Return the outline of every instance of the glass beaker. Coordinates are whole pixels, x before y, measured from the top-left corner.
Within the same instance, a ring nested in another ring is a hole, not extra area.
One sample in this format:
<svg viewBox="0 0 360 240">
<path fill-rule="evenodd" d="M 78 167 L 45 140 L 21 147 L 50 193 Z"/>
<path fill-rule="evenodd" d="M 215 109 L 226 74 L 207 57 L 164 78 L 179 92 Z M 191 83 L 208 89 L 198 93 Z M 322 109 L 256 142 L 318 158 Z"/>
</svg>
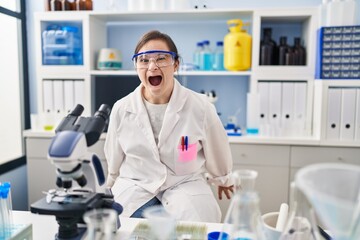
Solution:
<svg viewBox="0 0 360 240">
<path fill-rule="evenodd" d="M 280 240 L 320 240 L 320 235 L 318 231 L 316 220 L 315 213 L 312 207 L 308 201 L 305 195 L 297 188 L 294 182 L 291 185 L 290 214 L 287 223 L 283 232 L 281 235 Z"/>
<path fill-rule="evenodd" d="M 155 236 L 155 239 L 164 240 L 173 239 L 171 236 L 175 234 L 176 218 L 166 211 L 166 209 L 161 205 L 155 205 L 157 206 L 152 206 L 145 209 L 143 213 L 144 217 L 147 218 L 151 229 L 152 234 Z"/>
<path fill-rule="evenodd" d="M 258 194 L 254 189 L 256 180 L 258 173 L 253 170 L 244 169 L 235 171 L 232 176 L 234 181 L 235 191 L 225 218 L 222 233 L 225 233 L 229 235 L 228 240 L 235 240 L 240 239 L 243 240 L 263 240 L 265 239 L 259 206 L 259 198 Z M 223 239 L 223 234 L 220 234 L 219 239 Z"/>
<path fill-rule="evenodd" d="M 87 226 L 86 239 L 89 240 L 96 240 L 100 239 L 105 240 L 110 240 L 114 239 L 116 233 L 117 227 L 117 219 L 118 213 L 113 209 L 94 209 L 85 213 L 83 218 Z"/>
</svg>

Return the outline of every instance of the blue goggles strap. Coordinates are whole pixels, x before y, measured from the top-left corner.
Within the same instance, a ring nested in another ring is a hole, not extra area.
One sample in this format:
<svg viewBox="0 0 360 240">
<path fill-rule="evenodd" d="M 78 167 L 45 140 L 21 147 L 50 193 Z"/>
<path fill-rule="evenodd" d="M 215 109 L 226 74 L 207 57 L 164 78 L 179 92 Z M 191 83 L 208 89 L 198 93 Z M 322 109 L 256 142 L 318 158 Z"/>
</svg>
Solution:
<svg viewBox="0 0 360 240">
<path fill-rule="evenodd" d="M 174 52 L 161 50 L 149 50 L 151 51 L 140 52 L 136 54 L 133 55 L 132 60 L 132 61 L 137 57 L 144 54 L 160 53 L 164 53 L 172 55 L 173 59 L 174 58 L 178 55 Z"/>
</svg>

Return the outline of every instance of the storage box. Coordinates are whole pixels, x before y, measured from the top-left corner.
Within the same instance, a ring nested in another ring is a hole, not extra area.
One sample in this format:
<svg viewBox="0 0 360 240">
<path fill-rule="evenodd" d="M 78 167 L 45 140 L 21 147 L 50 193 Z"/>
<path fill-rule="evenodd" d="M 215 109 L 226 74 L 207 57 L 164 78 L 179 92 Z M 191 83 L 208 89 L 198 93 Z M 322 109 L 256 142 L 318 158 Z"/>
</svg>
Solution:
<svg viewBox="0 0 360 240">
<path fill-rule="evenodd" d="M 316 79 L 360 79 L 360 26 L 338 26 L 336 27 L 323 27 L 319 29 L 318 36 Z"/>
</svg>

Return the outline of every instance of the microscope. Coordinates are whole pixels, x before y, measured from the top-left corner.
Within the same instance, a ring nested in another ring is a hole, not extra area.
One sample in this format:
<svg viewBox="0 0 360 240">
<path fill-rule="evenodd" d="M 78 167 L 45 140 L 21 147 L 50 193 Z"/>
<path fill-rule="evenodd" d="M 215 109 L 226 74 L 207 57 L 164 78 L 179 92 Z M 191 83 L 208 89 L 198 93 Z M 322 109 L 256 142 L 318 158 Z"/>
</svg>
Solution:
<svg viewBox="0 0 360 240">
<path fill-rule="evenodd" d="M 104 104 L 98 109 L 92 117 L 81 117 L 84 107 L 78 104 L 61 122 L 55 131 L 55 134 L 48 150 L 48 159 L 55 165 L 57 177 L 56 184 L 59 188 L 59 190 L 52 189 L 47 192 L 45 197 L 32 204 L 30 208 L 32 213 L 47 215 L 54 215 L 59 226 L 55 239 L 60 240 L 66 239 L 69 240 L 81 239 L 86 230 L 84 226 L 83 217 L 85 212 L 93 209 L 106 208 L 111 208 L 116 210 L 119 216 L 122 211 L 122 206 L 114 201 L 111 192 L 104 189 L 101 193 L 99 189 L 105 182 L 105 178 L 101 163 L 98 157 L 93 153 L 89 152 L 89 147 L 96 143 L 104 129 L 111 110 L 110 107 Z M 93 189 L 84 187 L 89 183 L 93 184 Z M 73 187 L 73 181 L 75 181 L 79 187 Z M 120 226 L 119 218 L 116 227 Z"/>
</svg>

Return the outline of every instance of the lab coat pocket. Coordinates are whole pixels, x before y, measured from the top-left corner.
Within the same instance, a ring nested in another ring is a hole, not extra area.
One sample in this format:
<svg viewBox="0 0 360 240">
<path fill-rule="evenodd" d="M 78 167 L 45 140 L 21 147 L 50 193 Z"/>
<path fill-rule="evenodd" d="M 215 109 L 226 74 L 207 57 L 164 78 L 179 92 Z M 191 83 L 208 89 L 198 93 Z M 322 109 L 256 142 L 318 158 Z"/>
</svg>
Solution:
<svg viewBox="0 0 360 240">
<path fill-rule="evenodd" d="M 188 149 L 183 149 L 183 147 L 181 144 L 177 146 L 176 153 L 177 153 L 175 164 L 175 171 L 177 175 L 185 175 L 190 174 L 196 171 L 198 163 L 197 162 L 197 143 L 190 143 L 187 148 Z"/>
</svg>

